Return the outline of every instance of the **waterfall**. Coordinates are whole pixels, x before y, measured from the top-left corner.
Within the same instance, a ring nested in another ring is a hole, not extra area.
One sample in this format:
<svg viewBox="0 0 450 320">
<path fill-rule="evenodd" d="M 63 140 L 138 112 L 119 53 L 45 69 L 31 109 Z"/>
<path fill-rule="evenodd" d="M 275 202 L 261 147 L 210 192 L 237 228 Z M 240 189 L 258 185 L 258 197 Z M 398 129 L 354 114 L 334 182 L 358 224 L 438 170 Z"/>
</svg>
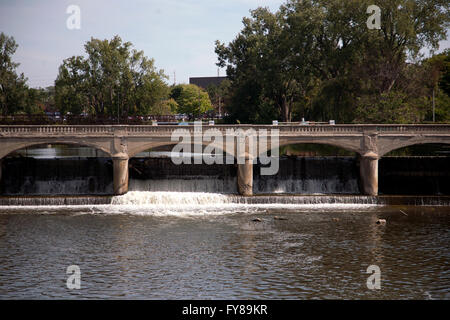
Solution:
<svg viewBox="0 0 450 320">
<path fill-rule="evenodd" d="M 42 195 L 46 196 L 51 195 L 107 195 L 113 193 L 112 163 L 110 158 L 58 158 L 52 159 L 28 158 L 5 158 L 3 161 L 3 173 L 1 181 L 1 186 L 3 195 Z"/>
<path fill-rule="evenodd" d="M 193 177 L 185 176 L 186 177 L 181 177 L 166 179 L 148 179 L 144 180 L 134 179 L 130 179 L 129 184 L 129 191 L 152 191 L 156 192 L 160 191 L 173 192 L 195 192 L 199 193 L 204 192 L 204 193 L 209 192 L 227 194 L 237 194 L 237 181 L 236 177 L 231 177 L 225 178 L 202 176 Z"/>
<path fill-rule="evenodd" d="M 102 205 L 111 204 L 112 200 L 112 196 L 56 196 L 52 197 L 44 196 L 36 196 L 32 197 L 26 196 L 9 196 L 7 197 L 0 197 L 0 206 L 25 206 L 29 207 L 40 206 L 83 206 Z"/>
<path fill-rule="evenodd" d="M 294 194 L 359 194 L 357 159 L 350 157 L 281 157 L 280 162 L 280 171 L 274 176 L 264 176 L 260 175 L 261 164 L 254 164 L 253 190 L 255 194 L 283 193 Z M 130 164 L 130 176 L 129 191 L 159 191 L 182 192 L 203 192 L 237 194 L 236 166 L 232 165 L 189 165 L 185 164 L 177 165 L 173 164 L 170 159 L 160 159 L 149 158 L 145 159 L 131 159 Z"/>
<path fill-rule="evenodd" d="M 354 205 L 393 205 L 446 206 L 450 205 L 450 196 L 373 196 L 351 195 L 258 195 L 250 197 L 228 194 L 189 192 L 166 192 L 133 191 L 121 196 L 36 196 L 30 197 L 18 196 L 6 196 L 0 197 L 0 205 L 3 209 L 9 206 L 97 206 L 106 205 L 110 208 L 124 206 L 137 208 L 152 207 L 161 209 L 170 208 L 180 210 L 203 208 L 214 208 L 218 210 L 230 207 L 258 206 L 263 207 L 288 207 L 309 206 L 313 207 L 328 206 L 341 206 L 348 207 Z"/>
<path fill-rule="evenodd" d="M 112 202 L 113 205 L 136 205 L 140 206 L 145 205 L 179 206 L 185 206 L 212 205 L 221 205 L 231 203 L 233 202 L 234 197 L 221 194 L 207 193 L 175 192 L 145 192 L 131 191 L 124 195 L 113 197 Z"/>
<path fill-rule="evenodd" d="M 113 183 L 112 162 L 110 158 L 75 158 L 37 159 L 36 158 L 3 158 L 3 168 L 0 186 L 3 196 L 17 196 L 26 197 L 30 196 L 109 195 L 113 194 Z M 352 157 L 280 157 L 279 173 L 270 177 L 260 175 L 261 164 L 254 164 L 253 189 L 254 195 L 356 195 L 360 194 L 358 160 Z M 173 164 L 169 158 L 132 158 L 129 163 L 129 191 L 151 192 L 183 192 L 237 195 L 237 165 Z M 388 157 L 380 159 L 379 170 L 379 194 L 402 195 L 450 195 L 450 157 Z"/>
</svg>

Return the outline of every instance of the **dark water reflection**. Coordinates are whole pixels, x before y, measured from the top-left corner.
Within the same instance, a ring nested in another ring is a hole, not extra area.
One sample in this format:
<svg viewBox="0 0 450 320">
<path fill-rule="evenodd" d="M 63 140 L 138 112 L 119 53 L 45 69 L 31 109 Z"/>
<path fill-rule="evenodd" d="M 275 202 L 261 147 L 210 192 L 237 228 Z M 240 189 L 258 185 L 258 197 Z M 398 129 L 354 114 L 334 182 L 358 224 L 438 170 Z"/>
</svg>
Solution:
<svg viewBox="0 0 450 320">
<path fill-rule="evenodd" d="M 449 247 L 450 233 L 450 209 L 446 207 L 379 207 L 375 208 L 341 210 L 287 209 L 256 209 L 251 212 L 242 212 L 236 208 L 234 213 L 193 216 L 141 216 L 126 214 L 98 214 L 87 208 L 38 209 L 26 212 L 9 210 L 0 214 L 0 298 L 126 298 L 149 299 L 374 299 L 450 299 Z M 77 264 L 81 269 L 81 290 L 66 289 L 66 267 Z M 381 290 L 368 290 L 366 269 L 370 265 L 378 265 L 381 269 Z M 385 218 L 388 223 L 384 226 L 375 224 L 378 218 Z M 275 216 L 288 218 L 276 221 Z M 262 222 L 251 221 L 258 216 Z"/>
</svg>

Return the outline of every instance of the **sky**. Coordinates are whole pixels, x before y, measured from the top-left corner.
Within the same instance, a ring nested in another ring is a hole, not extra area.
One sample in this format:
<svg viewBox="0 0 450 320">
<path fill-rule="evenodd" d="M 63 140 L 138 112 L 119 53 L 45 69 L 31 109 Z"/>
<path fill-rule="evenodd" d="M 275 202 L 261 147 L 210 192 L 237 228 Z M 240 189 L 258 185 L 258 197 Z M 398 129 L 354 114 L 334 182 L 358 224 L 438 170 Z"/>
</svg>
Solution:
<svg viewBox="0 0 450 320">
<path fill-rule="evenodd" d="M 45 87 L 53 84 L 63 60 L 74 55 L 84 55 L 84 44 L 92 38 L 109 39 L 116 35 L 133 44 L 135 49 L 142 50 L 147 57 L 154 58 L 156 67 L 163 70 L 169 77 L 169 83 L 181 83 L 189 83 L 189 77 L 217 76 L 218 69 L 216 65 L 217 57 L 214 51 L 214 44 L 216 40 L 227 43 L 233 40 L 242 28 L 242 18 L 249 15 L 249 11 L 260 6 L 267 7 L 275 12 L 285 0 L 114 0 L 0 0 L 0 31 L 14 37 L 19 46 L 12 60 L 21 64 L 17 71 L 25 73 L 30 87 Z M 80 29 L 69 29 L 66 22 L 72 14 L 66 12 L 70 4 L 80 7 Z M 449 40 L 442 44 L 442 48 L 449 47 Z M 225 69 L 220 69 L 220 75 L 225 76 Z"/>
<path fill-rule="evenodd" d="M 216 40 L 227 43 L 233 40 L 242 28 L 242 18 L 249 15 L 249 11 L 259 6 L 268 7 L 274 11 L 282 4 L 282 0 L 131 0 L 124 1 L 108 0 L 78 1 L 74 0 L 0 0 L 0 31 L 14 38 L 19 47 L 13 57 L 14 61 L 20 63 L 17 71 L 25 73 L 30 87 L 45 87 L 53 84 L 63 60 L 74 55 L 84 55 L 84 45 L 92 37 L 102 39 L 110 39 L 117 34 L 125 41 L 131 42 L 135 49 L 144 51 L 145 56 L 155 59 L 155 65 L 169 76 L 169 84 L 174 83 L 174 72 L 176 77 L 176 83 L 189 83 L 189 77 L 218 76 L 217 57 L 214 51 L 214 44 Z M 77 5 L 80 9 L 80 29 L 67 29 L 67 21 L 71 15 L 65 12 L 70 5 Z M 225 69 L 220 69 L 220 75 L 225 77 Z"/>
</svg>

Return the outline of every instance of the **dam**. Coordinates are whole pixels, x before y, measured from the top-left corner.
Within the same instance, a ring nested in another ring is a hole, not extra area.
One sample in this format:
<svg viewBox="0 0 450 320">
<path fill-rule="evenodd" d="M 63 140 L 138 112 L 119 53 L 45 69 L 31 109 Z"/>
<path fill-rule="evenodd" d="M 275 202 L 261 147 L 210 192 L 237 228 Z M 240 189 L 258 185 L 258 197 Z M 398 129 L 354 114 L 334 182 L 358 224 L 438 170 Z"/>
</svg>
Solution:
<svg viewBox="0 0 450 320">
<path fill-rule="evenodd" d="M 271 153 L 274 148 L 271 143 L 261 144 L 261 136 L 259 132 L 276 132 L 277 142 L 276 148 L 288 145 L 304 143 L 325 144 L 345 149 L 356 154 L 358 159 L 358 173 L 345 185 L 335 184 L 333 188 L 328 183 L 325 188 L 355 192 L 358 184 L 358 192 L 364 195 L 374 196 L 379 194 L 379 159 L 396 149 L 419 144 L 450 144 L 450 125 L 323 125 L 305 126 L 297 124 L 275 125 L 210 125 L 205 127 L 217 135 L 214 141 L 204 139 L 202 124 L 182 126 L 167 125 L 141 126 L 114 125 L 102 126 L 0 126 L 0 160 L 15 151 L 35 145 L 50 144 L 62 144 L 92 147 L 102 152 L 112 160 L 112 194 L 119 195 L 127 193 L 129 189 L 129 160 L 147 149 L 165 146 L 172 146 L 176 143 L 173 138 L 174 133 L 181 130 L 194 139 L 192 144 L 213 146 L 219 148 L 233 159 L 244 158 L 244 163 L 236 163 L 235 183 L 231 182 L 234 174 L 231 169 L 225 181 L 236 184 L 238 194 L 249 196 L 256 192 L 271 191 L 269 185 L 279 185 L 275 178 L 265 180 L 256 176 L 256 187 L 254 176 L 254 166 L 258 161 L 249 151 L 250 140 L 257 144 L 257 154 Z M 291 181 L 290 186 L 280 186 L 275 192 L 293 192 L 301 190 L 322 190 L 320 186 L 306 186 L 312 179 L 302 179 L 302 188 L 297 181 Z M 239 138 L 237 132 L 244 133 L 245 147 L 239 151 L 238 143 L 233 143 Z M 96 182 L 92 180 L 88 183 L 93 193 L 101 191 Z M 233 141 L 231 145 L 216 142 L 219 135 L 229 141 Z M 350 162 L 342 160 L 339 165 L 344 169 L 351 166 Z M 300 166 L 300 171 L 308 165 L 305 158 Z M 110 187 L 104 184 L 103 193 L 110 193 Z M 225 192 L 234 188 L 230 185 L 223 186 Z M 310 165 L 308 171 L 315 170 Z M 334 176 L 340 176 L 335 171 Z"/>
<path fill-rule="evenodd" d="M 136 203 L 144 204 L 153 201 L 163 201 L 149 193 L 169 193 L 175 198 L 167 201 L 185 201 L 183 193 L 195 194 L 199 203 L 212 201 L 253 204 L 274 203 L 296 204 L 333 203 L 436 205 L 444 205 L 450 202 L 450 157 L 444 156 L 448 150 L 445 145 L 436 148 L 431 145 L 433 155 L 409 156 L 387 156 L 379 159 L 379 196 L 363 195 L 358 156 L 335 148 L 331 151 L 325 147 L 322 152 L 299 152 L 304 155 L 294 155 L 289 151 L 279 157 L 279 171 L 274 175 L 262 175 L 260 169 L 263 165 L 259 162 L 253 165 L 254 170 L 252 191 L 253 197 L 239 196 L 237 180 L 238 172 L 236 164 L 190 164 L 175 164 L 169 156 L 169 151 L 153 151 L 143 152 L 128 160 L 129 172 L 128 186 L 130 195 L 124 198 Z M 0 205 L 65 204 L 108 204 L 113 202 L 114 166 L 110 157 L 92 148 L 58 145 L 43 145 L 45 146 L 27 148 L 12 153 L 3 159 L 3 175 L 0 185 L 1 192 Z M 301 145 L 294 145 L 301 149 L 318 149 L 313 145 Z M 224 195 L 220 201 L 209 198 L 214 194 Z"/>
</svg>

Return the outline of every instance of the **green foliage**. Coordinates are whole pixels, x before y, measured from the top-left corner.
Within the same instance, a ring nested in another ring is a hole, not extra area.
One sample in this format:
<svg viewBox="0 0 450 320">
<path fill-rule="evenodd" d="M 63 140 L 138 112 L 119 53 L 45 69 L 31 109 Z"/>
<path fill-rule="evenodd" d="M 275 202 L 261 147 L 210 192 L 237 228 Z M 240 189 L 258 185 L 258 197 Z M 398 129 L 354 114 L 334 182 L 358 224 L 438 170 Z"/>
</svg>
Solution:
<svg viewBox="0 0 450 320">
<path fill-rule="evenodd" d="M 178 106 L 177 102 L 174 99 L 171 98 L 163 100 L 160 103 L 156 104 L 152 111 L 153 116 L 154 115 L 166 115 L 175 114 L 177 111 Z"/>
<path fill-rule="evenodd" d="M 446 123 L 450 123 L 450 96 L 446 94 L 443 90 L 438 90 L 438 91 L 435 97 L 435 121 L 437 122 Z M 426 120 L 431 121 L 432 119 L 432 101 L 428 99 L 428 110 L 426 118 Z"/>
<path fill-rule="evenodd" d="M 58 76 L 55 82 L 56 104 L 63 113 L 69 112 L 73 114 L 87 113 L 99 115 L 125 116 L 132 115 L 141 115 L 160 112 L 169 93 L 169 89 L 164 79 L 167 79 L 162 70 L 157 70 L 154 65 L 154 60 L 146 58 L 143 52 L 132 49 L 131 42 L 122 42 L 120 37 L 116 36 L 109 41 L 91 38 L 85 45 L 87 57 L 75 56 L 66 59 L 60 67 Z"/>
<path fill-rule="evenodd" d="M 13 37 L 9 37 L 2 32 L 0 35 L 0 111 L 2 115 L 10 115 L 18 113 L 32 113 L 34 109 L 37 96 L 35 91 L 29 91 L 26 81 L 27 81 L 23 74 L 18 75 L 16 71 L 19 64 L 12 61 L 12 57 L 17 49 L 18 46 Z"/>
<path fill-rule="evenodd" d="M 32 114 L 43 114 L 44 112 L 44 106 L 41 102 L 44 98 L 44 94 L 41 89 L 39 89 L 29 88 L 26 93 L 24 106 L 24 110 L 23 111 L 27 114 L 31 115 Z"/>
<path fill-rule="evenodd" d="M 184 114 L 188 114 L 192 118 L 196 118 L 201 114 L 213 109 L 208 93 L 201 88 L 193 84 L 181 84 L 173 87 L 171 91 L 170 97 L 176 102 L 177 106 L 177 113 Z"/>
<path fill-rule="evenodd" d="M 251 121 L 260 122 L 266 122 L 280 117 L 285 121 L 291 121 L 293 104 L 306 94 L 310 80 L 310 71 L 302 57 L 293 53 L 292 46 L 294 41 L 289 33 L 289 26 L 282 12 L 272 13 L 267 8 L 259 8 L 251 12 L 251 18 L 243 18 L 244 28 L 234 41 L 227 46 L 216 41 L 216 52 L 219 58 L 218 66 L 227 68 L 227 73 L 232 83 L 230 90 L 232 96 L 228 110 L 231 119 L 238 119 L 243 122 Z"/>
<path fill-rule="evenodd" d="M 450 49 L 447 49 L 445 53 L 441 55 L 444 56 L 443 61 L 442 68 L 441 70 L 442 74 L 439 80 L 439 87 L 443 90 L 446 95 L 450 96 Z"/>
<path fill-rule="evenodd" d="M 420 50 L 426 47 L 433 50 L 438 48 L 438 42 L 446 38 L 446 32 L 450 24 L 449 3 L 445 0 L 416 1 L 412 0 L 388 0 L 378 3 L 368 0 L 288 0 L 275 14 L 264 8 L 253 10 L 250 17 L 243 20 L 243 28 L 234 40 L 227 45 L 217 42 L 215 50 L 218 56 L 218 66 L 227 68 L 227 74 L 231 82 L 229 103 L 227 107 L 230 123 L 239 120 L 243 122 L 268 122 L 276 117 L 285 121 L 302 117 L 317 121 L 335 120 L 339 122 L 366 121 L 391 122 L 414 122 L 426 120 L 424 108 L 429 108 L 430 86 L 427 80 L 430 66 L 420 62 Z M 381 30 L 368 30 L 366 23 L 369 16 L 366 12 L 368 5 L 377 4 L 381 9 Z M 438 71 L 440 88 L 448 94 L 448 53 L 441 67 Z M 391 110 L 384 120 L 380 110 Z M 365 108 L 377 111 L 374 116 L 366 112 Z"/>
<path fill-rule="evenodd" d="M 437 122 L 450 122 L 450 49 L 424 60 L 420 53 L 422 49 L 437 50 L 439 41 L 445 40 L 450 26 L 449 1 L 445 0 L 386 0 L 378 3 L 371 0 L 288 0 L 274 13 L 265 8 L 257 8 L 243 19 L 243 28 L 232 42 L 226 45 L 217 41 L 215 48 L 218 58 L 217 66 L 226 67 L 228 79 L 220 85 L 207 88 L 207 93 L 196 86 L 181 85 L 170 88 L 166 85 L 167 76 L 155 67 L 154 60 L 145 57 L 143 52 L 133 49 L 132 44 L 116 36 L 110 40 L 92 39 L 85 44 L 85 56 L 74 56 L 64 60 L 60 67 L 54 88 L 40 89 L 28 89 L 24 75 L 16 72 L 18 64 L 11 60 L 18 46 L 13 38 L 0 33 L 0 112 L 4 115 L 23 113 L 32 114 L 57 109 L 63 113 L 119 116 L 155 114 L 186 113 L 193 118 L 213 109 L 227 114 L 226 121 L 232 123 L 269 123 L 275 119 L 285 121 L 298 120 L 303 117 L 313 121 L 335 120 L 339 123 L 357 122 L 412 123 L 432 121 L 433 100 Z M 367 29 L 367 7 L 374 4 L 381 8 L 381 30 Z"/>
<path fill-rule="evenodd" d="M 370 96 L 365 96 L 358 99 L 355 122 L 360 123 L 384 123 L 388 124 L 399 123 L 415 123 L 423 121 L 425 115 L 425 111 L 423 107 L 425 105 L 424 101 L 410 100 L 404 93 L 392 91 L 391 92 L 381 94 L 381 96 L 374 95 Z"/>
<path fill-rule="evenodd" d="M 265 98 L 261 92 L 261 86 L 249 79 L 239 79 L 234 81 L 235 86 L 231 89 L 233 90 L 230 97 L 230 102 L 227 106 L 228 117 L 226 117 L 226 121 L 232 123 L 270 123 L 272 119 L 279 119 L 279 112 L 273 104 L 271 100 Z M 239 85 L 235 85 L 238 80 Z M 240 81 L 244 82 L 242 85 Z"/>
<path fill-rule="evenodd" d="M 38 93 L 38 99 L 37 104 L 39 108 L 39 109 L 48 111 L 53 112 L 57 111 L 56 110 L 55 99 L 55 87 L 53 86 L 48 86 L 50 87 L 36 89 Z"/>
<path fill-rule="evenodd" d="M 231 83 L 228 79 L 224 79 L 219 85 L 209 85 L 206 89 L 213 107 L 217 114 L 223 114 L 230 102 L 229 100 Z"/>
<path fill-rule="evenodd" d="M 450 122 L 450 100 L 449 91 L 450 83 L 449 85 L 450 75 L 450 50 L 448 49 L 440 54 L 435 55 L 422 61 L 421 67 L 423 72 L 420 75 L 421 79 L 420 82 L 425 90 L 422 89 L 421 95 L 428 97 L 428 104 L 427 114 L 424 120 L 431 121 L 433 120 L 432 112 L 432 99 L 433 93 L 435 98 L 435 117 L 437 122 Z M 416 94 L 418 89 L 420 88 L 416 88 Z"/>
</svg>

